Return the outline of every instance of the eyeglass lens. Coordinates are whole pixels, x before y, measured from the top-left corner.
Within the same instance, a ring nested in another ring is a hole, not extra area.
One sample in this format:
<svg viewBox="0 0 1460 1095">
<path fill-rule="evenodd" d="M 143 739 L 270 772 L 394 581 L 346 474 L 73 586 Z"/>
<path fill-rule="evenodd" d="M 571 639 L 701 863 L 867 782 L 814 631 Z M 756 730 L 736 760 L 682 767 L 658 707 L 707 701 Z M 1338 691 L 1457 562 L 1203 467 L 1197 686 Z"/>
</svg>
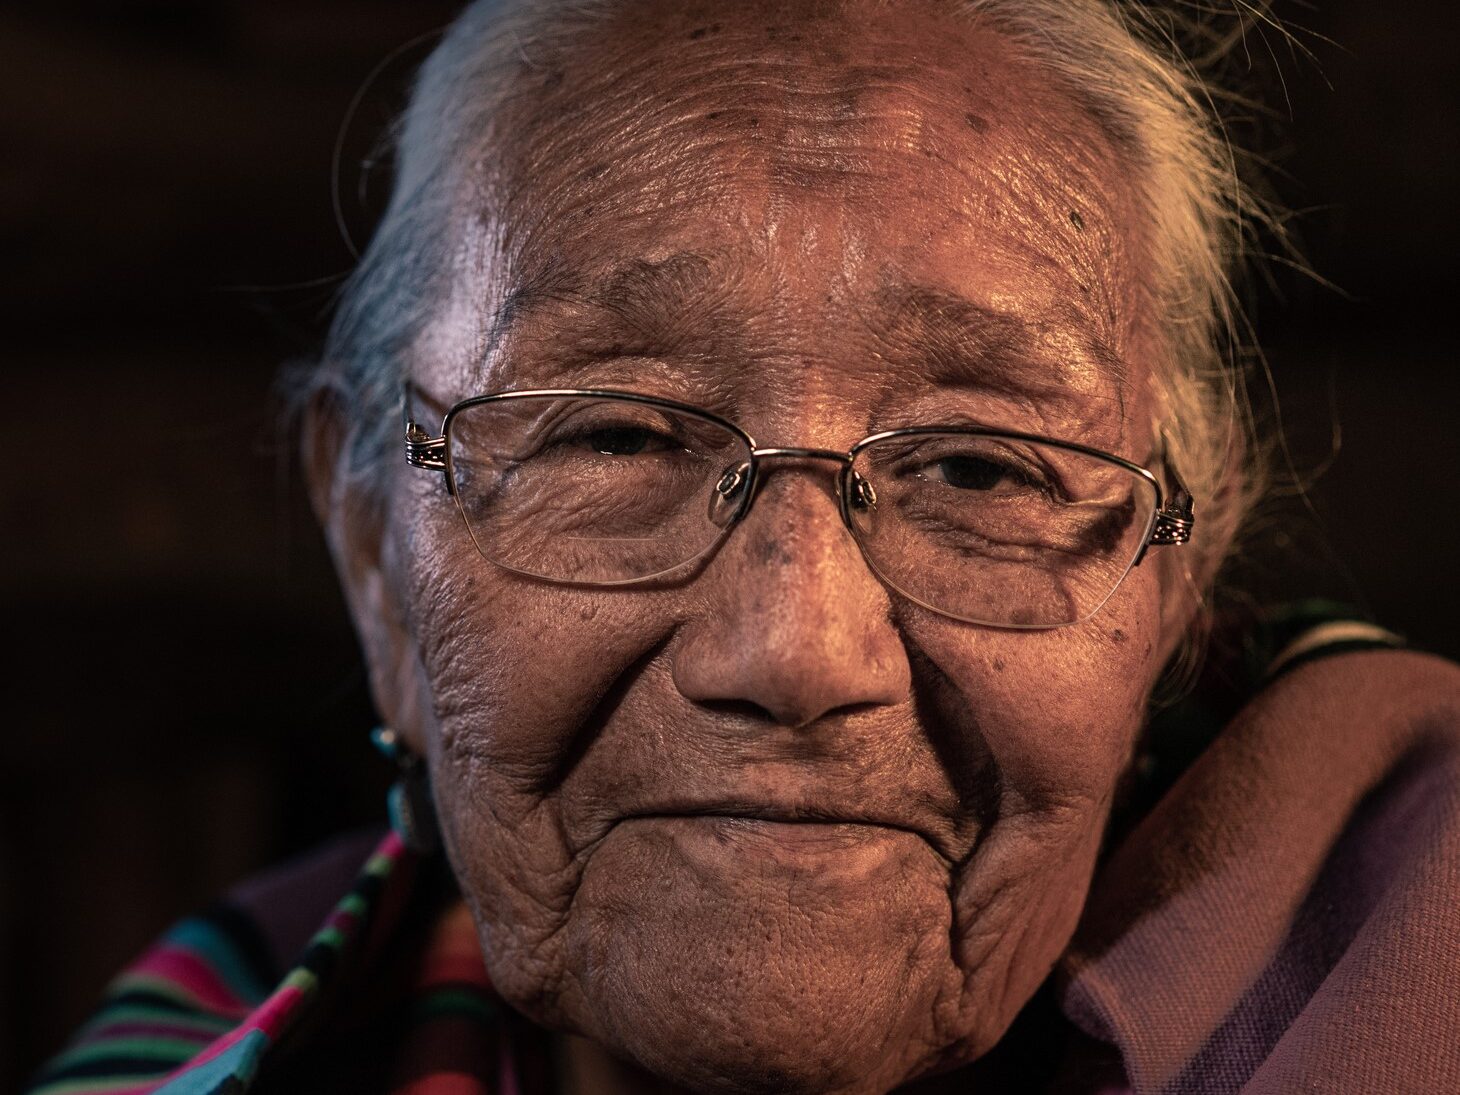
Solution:
<svg viewBox="0 0 1460 1095">
<path fill-rule="evenodd" d="M 1098 609 L 1130 569 L 1148 535 L 1156 504 L 1155 488 L 1136 472 L 1098 456 L 1043 443 L 951 432 L 924 431 L 885 438 L 857 450 L 847 512 L 864 556 L 886 583 L 926 607 L 970 621 L 1002 626 L 1051 626 L 1082 620 Z M 594 584 L 626 583 L 673 571 L 713 548 L 745 506 L 751 453 L 744 437 L 712 419 L 650 403 L 584 396 L 525 396 L 465 405 L 454 412 L 447 429 L 448 464 L 456 499 L 478 549 L 488 560 L 518 572 L 552 580 Z"/>
</svg>

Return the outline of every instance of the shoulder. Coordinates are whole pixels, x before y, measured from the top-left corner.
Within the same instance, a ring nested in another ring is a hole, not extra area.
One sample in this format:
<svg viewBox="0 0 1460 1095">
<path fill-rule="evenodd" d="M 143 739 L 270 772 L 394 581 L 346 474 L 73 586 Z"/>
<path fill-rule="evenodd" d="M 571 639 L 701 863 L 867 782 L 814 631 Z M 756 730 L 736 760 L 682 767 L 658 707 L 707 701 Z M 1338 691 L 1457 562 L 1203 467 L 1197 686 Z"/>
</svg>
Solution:
<svg viewBox="0 0 1460 1095">
<path fill-rule="evenodd" d="M 1257 722 L 1275 717 L 1304 724 L 1321 722 L 1328 732 L 1343 731 L 1368 739 L 1377 747 L 1386 741 L 1396 747 L 1416 747 L 1455 738 L 1460 722 L 1460 665 L 1438 656 L 1402 649 L 1358 649 L 1315 658 L 1303 657 L 1301 661 L 1280 667 L 1280 675 L 1251 701 L 1238 717 L 1243 722 Z"/>
<path fill-rule="evenodd" d="M 1065 961 L 1067 1011 L 1092 1033 L 1118 1045 L 1137 1089 L 1203 1090 L 1219 1076 L 1260 1091 L 1460 1090 L 1460 1000 L 1450 987 L 1460 975 L 1460 924 L 1452 914 L 1460 896 L 1460 669 L 1446 660 L 1405 650 L 1354 646 L 1280 665 L 1264 687 L 1237 712 L 1112 855 L 1095 879 L 1083 924 Z"/>
</svg>

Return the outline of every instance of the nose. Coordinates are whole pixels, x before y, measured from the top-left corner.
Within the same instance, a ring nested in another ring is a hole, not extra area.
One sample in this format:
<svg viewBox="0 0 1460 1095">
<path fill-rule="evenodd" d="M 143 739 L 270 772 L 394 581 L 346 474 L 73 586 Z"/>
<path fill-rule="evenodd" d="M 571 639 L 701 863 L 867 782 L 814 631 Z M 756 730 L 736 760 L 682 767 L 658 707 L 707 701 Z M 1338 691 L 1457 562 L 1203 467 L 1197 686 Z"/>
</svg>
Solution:
<svg viewBox="0 0 1460 1095">
<path fill-rule="evenodd" d="M 681 694 L 694 702 L 750 704 L 781 725 L 801 727 L 838 710 L 900 703 L 909 696 L 911 673 L 906 653 L 893 625 L 888 593 L 868 568 L 840 517 L 834 494 L 825 488 L 825 469 L 782 466 L 767 478 L 748 514 L 697 580 L 705 595 L 696 617 L 685 624 L 673 665 L 673 678 Z"/>
</svg>

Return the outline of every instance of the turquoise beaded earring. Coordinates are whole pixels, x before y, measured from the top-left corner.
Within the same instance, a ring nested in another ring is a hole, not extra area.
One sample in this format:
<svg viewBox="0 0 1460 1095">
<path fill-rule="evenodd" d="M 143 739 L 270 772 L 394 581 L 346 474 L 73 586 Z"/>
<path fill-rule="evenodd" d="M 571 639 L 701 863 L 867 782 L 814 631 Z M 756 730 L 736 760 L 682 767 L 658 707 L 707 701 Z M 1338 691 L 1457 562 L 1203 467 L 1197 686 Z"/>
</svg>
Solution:
<svg viewBox="0 0 1460 1095">
<path fill-rule="evenodd" d="M 396 765 L 398 776 L 386 795 L 391 827 L 409 850 L 422 854 L 429 854 L 435 850 L 440 840 L 426 766 L 423 758 L 408 749 L 398 734 L 390 728 L 382 726 L 371 731 L 371 740 L 379 752 Z"/>
</svg>

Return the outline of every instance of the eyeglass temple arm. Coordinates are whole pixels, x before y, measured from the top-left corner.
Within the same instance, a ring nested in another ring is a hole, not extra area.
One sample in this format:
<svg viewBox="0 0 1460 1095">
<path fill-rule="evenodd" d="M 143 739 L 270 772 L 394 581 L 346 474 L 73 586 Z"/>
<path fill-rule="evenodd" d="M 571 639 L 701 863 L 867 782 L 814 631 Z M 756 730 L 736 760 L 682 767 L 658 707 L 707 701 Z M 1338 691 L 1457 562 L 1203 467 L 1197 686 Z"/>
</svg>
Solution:
<svg viewBox="0 0 1460 1095">
<path fill-rule="evenodd" d="M 411 413 L 412 394 L 418 390 L 407 380 L 402 383 L 402 407 L 406 460 L 411 467 L 446 472 L 446 440 L 444 436 L 432 436 L 428 430 L 413 420 Z"/>
<path fill-rule="evenodd" d="M 1172 495 L 1159 510 L 1147 546 L 1167 546 L 1184 544 L 1190 541 L 1195 518 L 1194 513 L 1194 499 L 1168 460 L 1166 470 L 1174 489 Z"/>
</svg>

